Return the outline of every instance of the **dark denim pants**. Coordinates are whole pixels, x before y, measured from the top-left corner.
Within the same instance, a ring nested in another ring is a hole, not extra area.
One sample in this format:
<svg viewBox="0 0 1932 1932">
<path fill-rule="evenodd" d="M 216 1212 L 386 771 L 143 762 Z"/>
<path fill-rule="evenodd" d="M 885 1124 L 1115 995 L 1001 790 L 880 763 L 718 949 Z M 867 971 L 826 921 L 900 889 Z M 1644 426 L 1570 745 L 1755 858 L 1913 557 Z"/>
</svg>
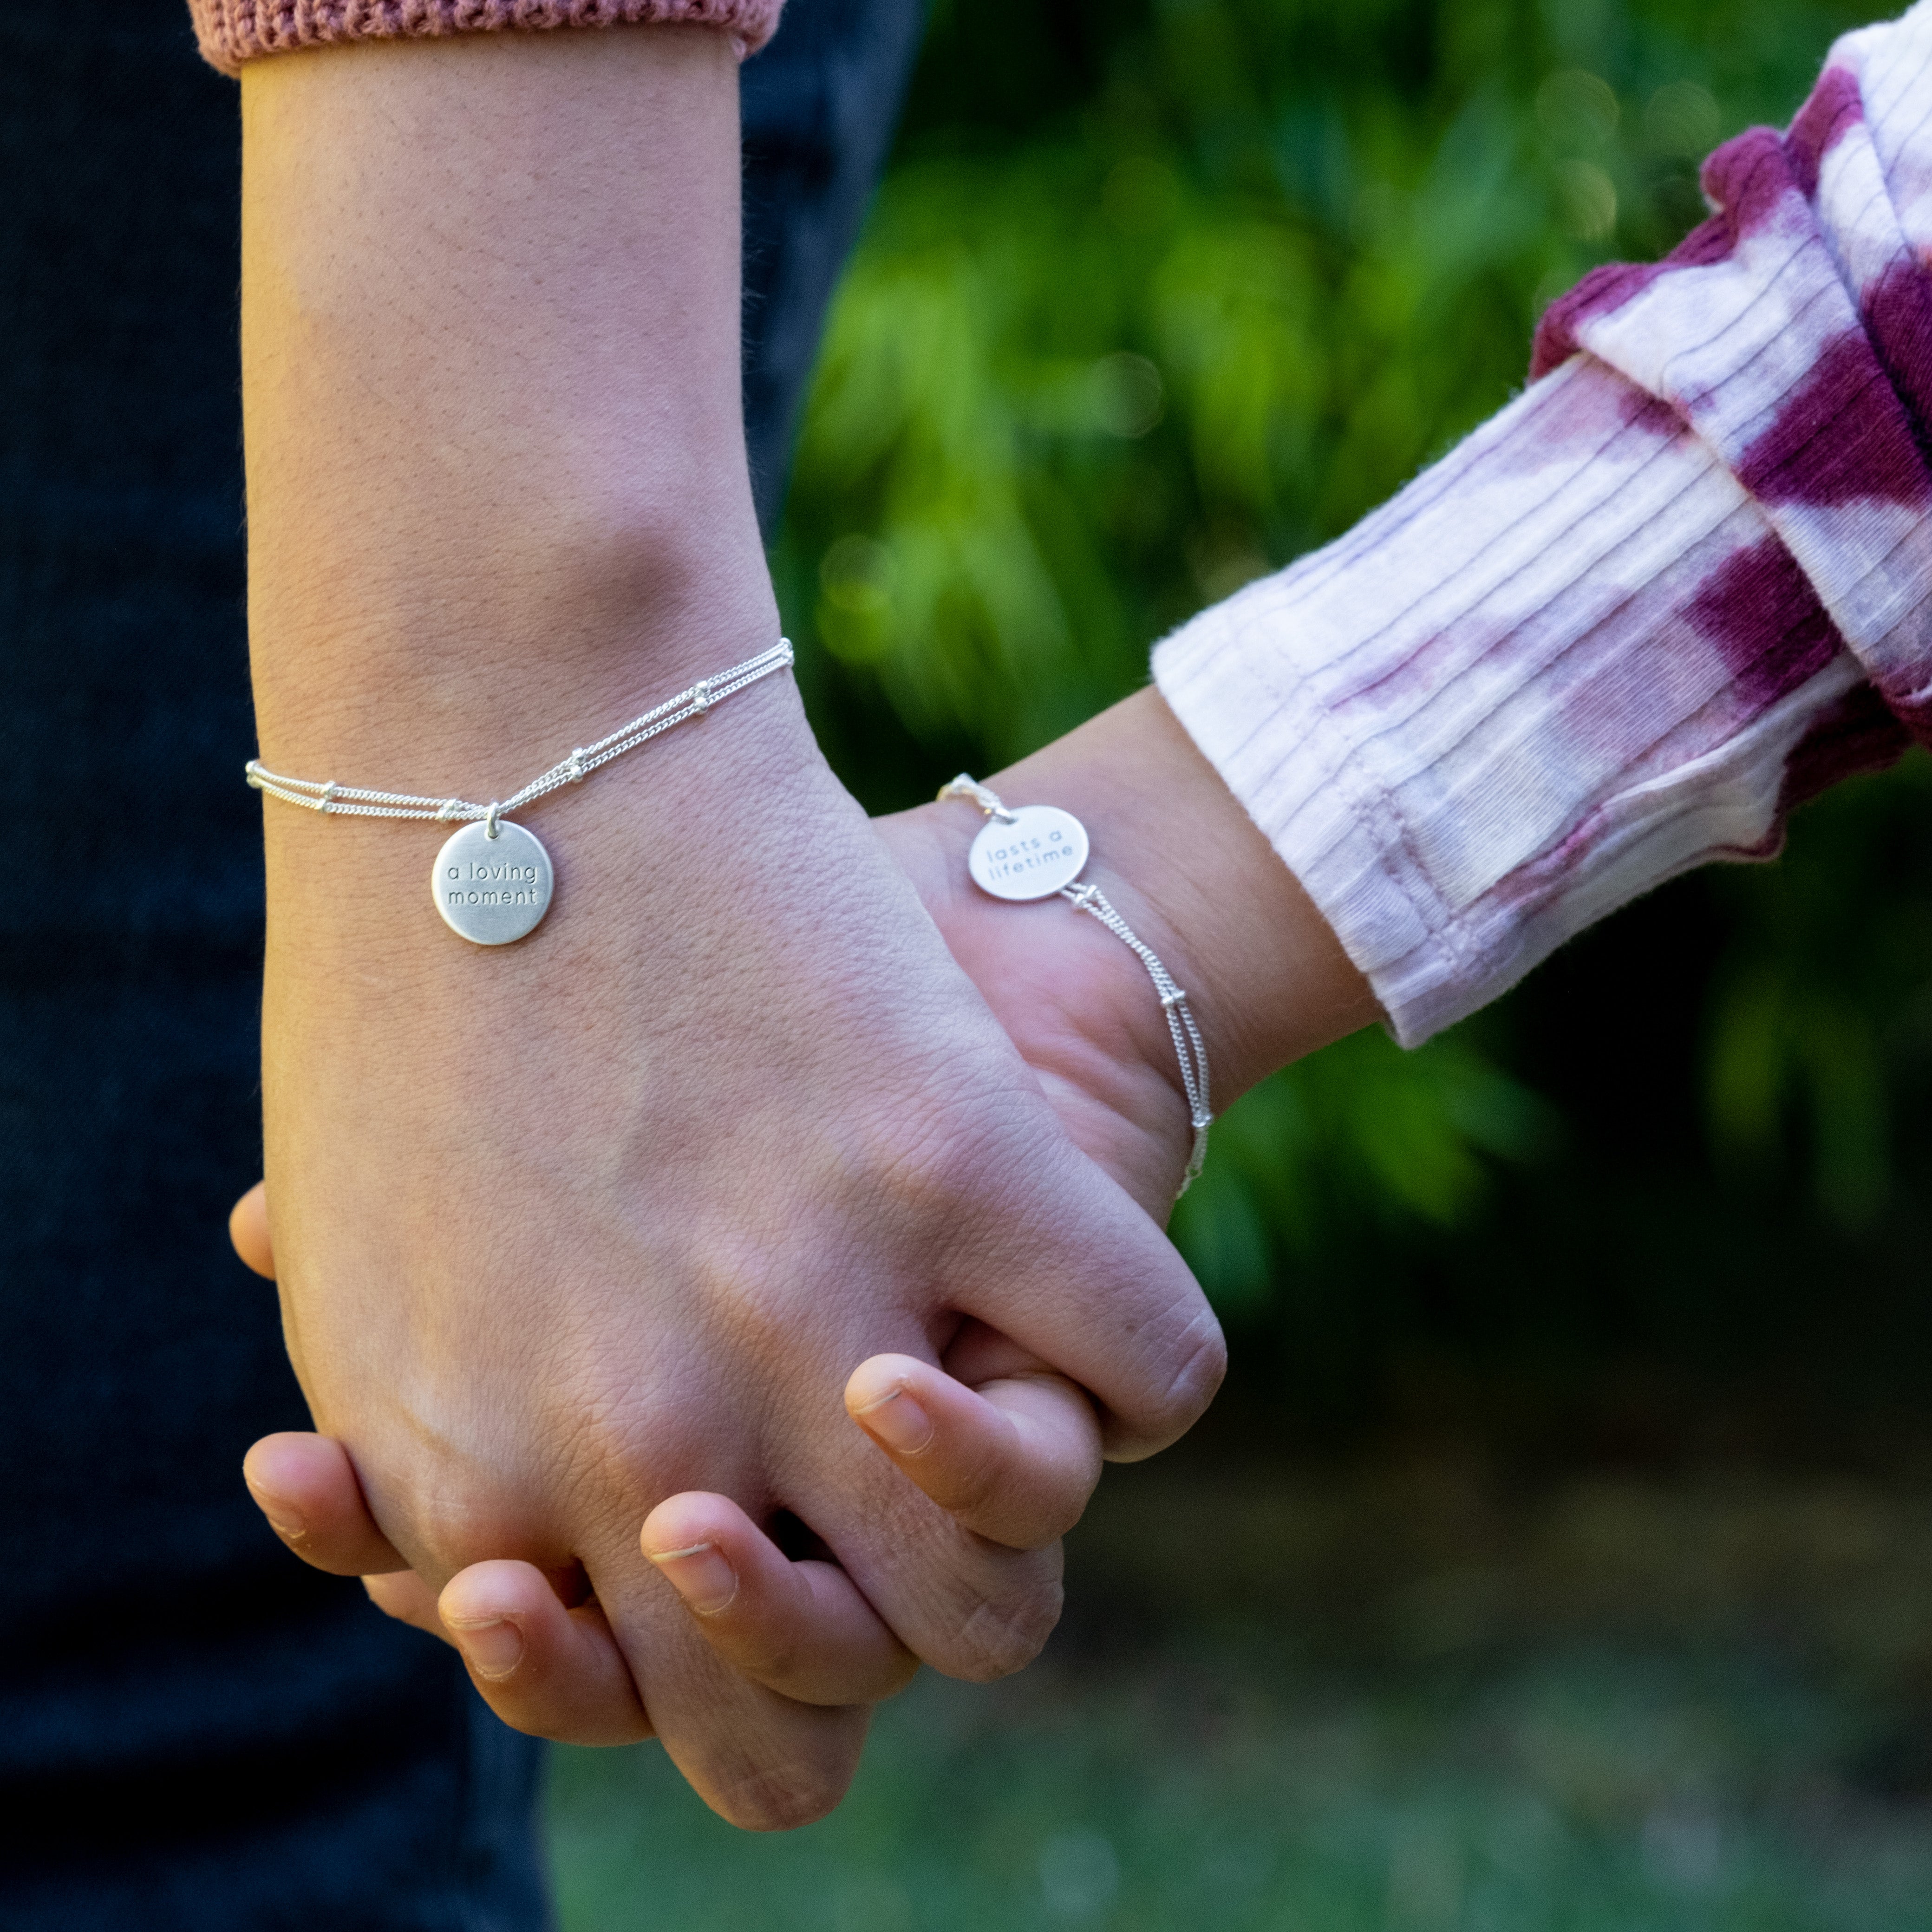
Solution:
<svg viewBox="0 0 1932 1932">
<path fill-rule="evenodd" d="M 280 1548 L 245 1497 L 237 1465 L 253 1438 L 307 1420 L 283 1354 L 274 1296 L 227 1252 L 226 1209 L 258 1172 L 259 802 L 238 776 L 253 743 L 245 666 L 236 337 L 238 130 L 236 89 L 198 62 L 182 0 L 0 0 L 0 1928 L 254 1932 L 254 1928 L 527 1928 L 547 1920 L 535 1824 L 538 1749 L 490 1717 L 444 1648 L 374 1612 L 355 1583 L 310 1572 Z M 747 408 L 762 514 L 775 518 L 792 430 L 830 291 L 883 158 L 920 31 L 919 0 L 793 0 L 784 32 L 746 70 Z"/>
</svg>

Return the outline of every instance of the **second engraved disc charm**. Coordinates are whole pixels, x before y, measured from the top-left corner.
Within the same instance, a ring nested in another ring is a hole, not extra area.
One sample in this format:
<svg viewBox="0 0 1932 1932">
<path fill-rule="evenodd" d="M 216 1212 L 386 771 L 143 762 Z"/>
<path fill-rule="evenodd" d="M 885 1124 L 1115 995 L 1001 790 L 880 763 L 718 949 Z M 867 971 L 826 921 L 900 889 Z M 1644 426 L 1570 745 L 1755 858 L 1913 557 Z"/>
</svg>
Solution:
<svg viewBox="0 0 1932 1932">
<path fill-rule="evenodd" d="M 1083 824 L 1070 813 L 1054 806 L 1033 806 L 1018 808 L 1010 814 L 1010 823 L 991 817 L 974 838 L 968 856 L 970 874 L 980 889 L 1004 901 L 1024 902 L 1048 897 L 1078 878 L 1089 856 L 1089 840 Z"/>
<path fill-rule="evenodd" d="M 446 841 L 436 856 L 431 883 L 435 904 L 443 920 L 459 935 L 479 945 L 502 945 L 521 939 L 543 919 L 551 899 L 554 882 L 550 862 L 543 844 L 523 826 L 497 818 L 493 838 L 486 821 L 465 824 Z"/>
</svg>

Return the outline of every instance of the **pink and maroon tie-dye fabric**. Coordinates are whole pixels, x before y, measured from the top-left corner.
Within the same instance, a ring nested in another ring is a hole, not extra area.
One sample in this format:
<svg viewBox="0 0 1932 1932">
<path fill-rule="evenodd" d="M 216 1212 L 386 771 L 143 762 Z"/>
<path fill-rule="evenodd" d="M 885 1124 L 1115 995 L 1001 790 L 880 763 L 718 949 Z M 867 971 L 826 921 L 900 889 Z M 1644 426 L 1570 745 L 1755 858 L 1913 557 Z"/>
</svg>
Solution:
<svg viewBox="0 0 1932 1932">
<path fill-rule="evenodd" d="M 1495 996 L 1571 933 L 1687 866 L 1775 853 L 1789 806 L 1849 772 L 1883 765 L 1932 724 L 1932 0 L 1896 21 L 1845 37 L 1786 132 L 1753 128 L 1718 148 L 1702 172 L 1712 214 L 1662 262 L 1597 269 L 1544 316 L 1526 394 L 1349 536 L 1198 617 L 1156 650 L 1155 676 L 1172 707 L 1312 896 L 1382 998 L 1398 1038 L 1415 1042 Z"/>
</svg>

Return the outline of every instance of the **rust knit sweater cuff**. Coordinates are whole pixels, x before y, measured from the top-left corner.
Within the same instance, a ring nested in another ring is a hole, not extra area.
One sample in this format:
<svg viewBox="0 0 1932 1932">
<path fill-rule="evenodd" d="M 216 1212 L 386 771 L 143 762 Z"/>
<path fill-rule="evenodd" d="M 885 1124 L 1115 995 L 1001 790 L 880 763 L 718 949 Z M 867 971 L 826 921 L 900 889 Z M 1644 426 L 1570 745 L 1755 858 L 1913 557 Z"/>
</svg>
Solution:
<svg viewBox="0 0 1932 1932">
<path fill-rule="evenodd" d="M 306 46 L 368 39 L 443 36 L 476 32 L 591 27 L 656 22 L 702 24 L 730 32 L 752 53 L 764 45 L 776 29 L 782 0 L 189 0 L 201 51 L 212 64 L 232 75 L 250 58 Z"/>
</svg>

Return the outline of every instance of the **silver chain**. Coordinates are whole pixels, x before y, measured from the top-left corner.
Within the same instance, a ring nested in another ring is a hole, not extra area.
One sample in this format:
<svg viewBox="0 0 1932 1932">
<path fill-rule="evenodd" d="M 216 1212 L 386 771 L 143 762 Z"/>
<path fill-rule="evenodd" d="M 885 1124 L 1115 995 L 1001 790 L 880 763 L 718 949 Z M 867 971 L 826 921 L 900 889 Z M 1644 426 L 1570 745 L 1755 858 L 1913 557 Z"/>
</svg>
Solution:
<svg viewBox="0 0 1932 1932">
<path fill-rule="evenodd" d="M 718 701 L 794 662 L 790 641 L 782 638 L 776 646 L 714 677 L 703 680 L 592 745 L 578 748 L 507 798 L 483 805 L 454 797 L 438 799 L 288 777 L 273 772 L 251 759 L 244 768 L 250 786 L 280 800 L 326 814 L 451 822 L 485 821 L 493 830 L 496 820 L 567 784 L 579 782 L 591 772 L 688 718 L 703 716 Z"/>
<path fill-rule="evenodd" d="M 1192 1137 L 1190 1153 L 1179 1192 L 1184 1194 L 1202 1170 L 1212 1121 L 1208 1060 L 1203 1038 L 1191 1010 L 1188 998 L 1153 950 L 1142 940 L 1096 886 L 1077 880 L 1059 889 L 1057 895 L 1098 920 L 1133 952 L 1145 968 L 1157 994 L 1172 1039 L 1190 1113 Z M 1016 816 L 992 789 L 962 773 L 939 790 L 938 799 L 964 798 L 976 806 L 988 818 L 1011 824 Z"/>
</svg>

